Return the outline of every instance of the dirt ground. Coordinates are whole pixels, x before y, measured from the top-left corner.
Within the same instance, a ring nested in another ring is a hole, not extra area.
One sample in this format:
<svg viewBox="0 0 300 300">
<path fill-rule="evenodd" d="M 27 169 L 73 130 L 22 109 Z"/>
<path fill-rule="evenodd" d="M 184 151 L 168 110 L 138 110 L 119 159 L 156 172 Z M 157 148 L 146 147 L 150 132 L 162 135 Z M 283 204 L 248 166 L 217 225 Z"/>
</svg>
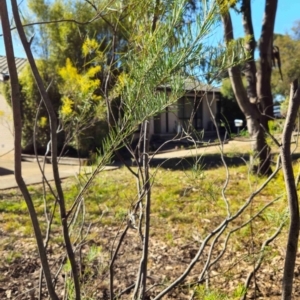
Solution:
<svg viewBox="0 0 300 300">
<path fill-rule="evenodd" d="M 12 261 L 2 261 L 0 267 L 1 278 L 0 283 L 0 299 L 38 299 L 39 288 L 38 284 L 40 275 L 40 264 L 33 239 L 25 241 L 20 239 L 6 245 L 5 251 L 26 251 L 22 257 L 16 258 Z M 172 247 L 156 239 L 150 239 L 150 265 L 147 281 L 151 289 L 147 294 L 146 299 L 150 299 L 184 271 L 198 250 L 195 242 L 181 244 L 179 238 Z M 97 229 L 97 233 L 101 240 L 101 245 L 105 244 L 102 254 L 89 265 L 82 263 L 78 265 L 82 274 L 81 281 L 87 283 L 88 288 L 85 292 L 94 296 L 86 299 L 110 299 L 108 280 L 109 252 L 111 248 L 111 242 L 115 237 L 117 228 L 108 227 Z M 141 251 L 141 245 L 135 231 L 128 231 L 128 238 L 120 250 L 120 255 L 117 260 L 114 268 L 115 274 L 114 285 L 116 294 L 127 289 L 125 293 L 117 299 L 129 299 L 128 293 L 132 291 L 132 286 L 136 279 L 136 270 L 139 263 Z M 278 248 L 280 254 L 272 259 L 272 267 L 262 267 L 255 277 L 256 290 L 254 294 L 254 285 L 251 284 L 247 299 L 280 299 L 280 292 L 284 250 Z M 223 272 L 227 268 L 232 268 L 233 256 L 238 256 L 240 253 L 228 253 L 222 261 L 222 268 L 218 263 L 210 272 L 210 284 L 215 288 L 229 292 L 234 290 L 238 283 L 243 283 L 249 273 L 249 267 L 238 264 L 233 267 L 239 271 L 230 278 L 226 278 Z M 197 280 L 201 270 L 202 264 L 200 260 L 194 269 L 184 282 L 162 299 L 202 299 L 196 296 L 192 298 L 193 291 L 197 285 Z M 48 252 L 49 260 L 52 270 L 59 268 L 64 258 L 56 255 L 56 248 L 50 248 Z M 293 299 L 298 299 L 300 295 L 300 256 L 298 255 L 296 268 Z M 60 273 L 56 279 L 56 285 L 60 299 L 63 299 L 64 288 L 64 273 Z M 79 249 L 82 253 L 87 252 L 88 248 L 98 245 L 99 241 L 91 240 Z M 43 300 L 48 298 L 44 283 L 41 291 Z M 6 236 L 0 233 L 2 242 L 6 240 Z M 219 297 L 213 299 L 232 299 Z M 8 253 L 0 253 L 5 257 Z M 89 272 L 83 271 L 89 267 Z"/>
</svg>

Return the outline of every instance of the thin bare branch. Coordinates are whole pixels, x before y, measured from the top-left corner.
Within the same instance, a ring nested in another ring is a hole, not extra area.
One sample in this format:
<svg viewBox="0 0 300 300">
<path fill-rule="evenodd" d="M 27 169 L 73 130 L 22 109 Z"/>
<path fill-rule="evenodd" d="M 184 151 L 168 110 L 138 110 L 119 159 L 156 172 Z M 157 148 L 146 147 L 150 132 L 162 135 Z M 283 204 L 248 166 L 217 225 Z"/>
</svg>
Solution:
<svg viewBox="0 0 300 300">
<path fill-rule="evenodd" d="M 127 224 L 121 235 L 116 248 L 111 259 L 109 267 L 110 277 L 110 299 L 112 300 L 115 298 L 114 293 L 114 264 L 118 254 L 121 246 L 125 238 L 127 232 L 130 227 L 128 224 Z"/>
<path fill-rule="evenodd" d="M 61 184 L 60 179 L 58 167 L 57 156 L 57 121 L 55 112 L 46 90 L 44 86 L 43 81 L 37 68 L 36 63 L 31 50 L 24 31 L 20 17 L 16 0 L 11 0 L 13 16 L 15 20 L 16 26 L 20 39 L 22 43 L 29 63 L 38 88 L 45 105 L 48 112 L 50 126 L 51 138 L 52 165 L 52 169 L 56 188 L 59 200 L 59 204 L 63 233 L 64 240 L 66 245 L 66 249 L 70 262 L 73 275 L 73 279 L 75 288 L 76 300 L 80 300 L 80 286 L 78 273 L 77 269 L 76 262 L 69 235 L 66 214 L 64 195 Z"/>
<path fill-rule="evenodd" d="M 300 105 L 300 90 L 296 79 L 291 85 L 289 106 L 283 133 L 282 146 L 280 153 L 282 161 L 282 166 L 284 175 L 290 214 L 290 224 L 287 244 L 282 289 L 282 300 L 290 300 L 292 295 L 293 282 L 295 263 L 297 253 L 299 234 L 299 209 L 298 198 L 293 169 L 291 155 L 291 145 L 290 147 L 291 137 L 295 122 Z"/>
<path fill-rule="evenodd" d="M 11 94 L 15 135 L 14 145 L 15 151 L 14 159 L 15 163 L 15 175 L 16 181 L 21 191 L 26 202 L 35 233 L 38 248 L 41 261 L 43 268 L 50 297 L 54 300 L 58 300 L 58 296 L 56 295 L 54 287 L 52 283 L 51 274 L 44 245 L 40 227 L 32 200 L 22 176 L 21 157 L 21 130 L 22 126 L 21 121 L 20 92 L 20 90 L 14 54 L 11 34 L 9 26 L 8 13 L 6 3 L 6 1 L 0 1 L 0 13 L 5 47 L 8 67 L 10 75 L 11 85 Z"/>
</svg>

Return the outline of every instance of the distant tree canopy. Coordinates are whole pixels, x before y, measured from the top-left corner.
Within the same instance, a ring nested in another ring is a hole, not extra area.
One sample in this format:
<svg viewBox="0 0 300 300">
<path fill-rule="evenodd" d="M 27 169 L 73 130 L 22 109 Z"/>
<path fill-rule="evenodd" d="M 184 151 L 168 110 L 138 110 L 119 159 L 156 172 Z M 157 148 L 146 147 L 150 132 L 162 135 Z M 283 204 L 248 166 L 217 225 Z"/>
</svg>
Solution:
<svg viewBox="0 0 300 300">
<path fill-rule="evenodd" d="M 122 26 L 116 24 L 120 16 L 124 12 L 111 9 L 109 14 L 101 14 L 101 10 L 104 10 L 108 4 L 103 1 L 98 1 L 98 4 L 93 6 L 87 2 L 83 1 L 66 1 L 56 0 L 52 2 L 44 0 L 28 0 L 28 10 L 25 19 L 25 23 L 37 23 L 37 25 L 27 27 L 28 34 L 34 34 L 33 45 L 33 49 L 38 56 L 53 62 L 56 65 L 62 67 L 65 63 L 67 58 L 71 60 L 80 71 L 83 67 L 87 58 L 83 56 L 81 50 L 84 43 L 87 38 L 94 39 L 99 43 L 101 51 L 105 51 L 109 58 L 110 51 L 107 51 L 112 44 L 113 35 L 116 39 L 114 52 L 120 52 L 125 49 L 127 41 L 127 33 L 126 26 L 128 26 L 128 18 L 122 19 Z M 95 56 L 90 53 L 89 60 L 95 59 Z M 49 22 L 47 25 L 43 22 Z"/>
<path fill-rule="evenodd" d="M 281 104 L 281 114 L 284 115 L 286 114 L 289 100 L 290 86 L 291 82 L 295 79 L 300 77 L 300 21 L 296 21 L 290 32 L 286 34 L 274 34 L 274 45 L 278 47 L 280 55 L 281 69 L 283 77 L 281 77 L 278 67 L 274 68 L 272 75 L 272 79 L 271 83 L 274 96 L 280 101 L 285 100 Z"/>
<path fill-rule="evenodd" d="M 274 44 L 279 48 L 280 54 L 281 68 L 283 76 L 283 80 L 281 80 L 280 73 L 277 66 L 272 73 L 272 88 L 274 95 L 279 95 L 285 98 L 289 95 L 290 87 L 290 83 L 296 78 L 300 78 L 300 39 L 294 39 L 297 35 L 294 28 L 292 31 L 296 34 L 286 34 L 287 35 L 276 34 L 274 40 Z M 300 36 L 300 28 L 299 29 L 299 38 Z M 300 27 L 300 23 L 297 23 L 299 26 Z"/>
<path fill-rule="evenodd" d="M 48 115 L 45 108 L 42 104 L 40 93 L 37 87 L 30 68 L 27 64 L 19 75 L 21 106 L 22 128 L 22 147 L 25 152 L 33 152 L 33 137 L 35 131 L 35 135 L 37 150 L 45 149 L 49 140 Z M 42 78 L 46 86 L 48 86 L 48 92 L 55 110 L 58 112 L 59 109 L 61 96 L 58 89 L 56 74 L 50 66 L 50 64 L 45 60 L 39 59 L 41 60 L 37 60 L 37 66 L 40 72 Z M 7 100 L 10 99 L 10 82 L 6 82 L 3 86 L 3 92 Z M 9 105 L 10 101 L 8 101 Z"/>
<path fill-rule="evenodd" d="M 290 32 L 286 34 L 274 34 L 274 46 L 278 46 L 280 57 L 280 66 L 283 77 L 282 79 L 277 60 L 273 66 L 271 85 L 274 101 L 288 99 L 290 90 L 290 83 L 296 78 L 300 78 L 300 21 L 296 21 Z M 224 99 L 223 112 L 228 115 L 230 120 L 233 111 L 236 112 L 232 115 L 240 115 L 240 111 L 233 102 L 235 101 L 235 96 L 229 80 L 227 72 L 223 72 L 220 77 L 221 79 L 221 92 Z M 287 102 L 282 104 L 282 113 L 285 114 L 287 107 Z M 240 70 L 244 76 L 243 72 L 244 66 L 240 65 Z M 243 75 L 243 82 L 246 88 L 246 79 Z M 259 63 L 256 59 L 256 67 L 259 68 Z"/>
<path fill-rule="evenodd" d="M 117 63 L 120 54 L 125 51 L 128 40 L 126 27 L 129 19 L 125 17 L 121 24 L 119 20 L 128 8 L 112 10 L 100 17 L 100 12 L 108 6 L 103 0 L 93 5 L 83 1 L 64 1 L 28 0 L 28 5 L 24 14 L 24 24 L 37 24 L 25 27 L 28 35 L 33 37 L 31 46 L 37 58 L 39 69 L 44 81 L 45 86 L 49 86 L 49 93 L 56 112 L 65 128 L 61 133 L 61 146 L 65 141 L 86 156 L 89 151 L 94 151 L 101 146 L 101 141 L 108 131 L 105 122 L 106 116 L 104 112 L 103 98 L 101 104 L 101 112 L 94 108 L 96 94 L 98 98 L 105 93 L 104 85 L 109 87 L 115 79 L 112 74 L 117 74 L 121 63 Z M 23 138 L 22 145 L 25 150 L 32 151 L 34 128 L 33 124 L 40 101 L 40 96 L 28 66 L 20 73 L 20 81 L 22 97 Z M 49 133 L 44 125 L 48 122 L 45 108 L 41 105 L 38 116 L 39 120 L 36 125 L 37 135 L 36 133 L 37 144 L 41 150 L 46 148 L 49 140 Z M 87 117 L 88 110 L 89 116 L 86 126 L 78 126 L 79 122 Z M 63 71 L 68 68 L 75 72 L 62 76 Z M 84 139 L 83 132 L 88 128 L 89 133 Z M 76 126 L 71 126 L 70 120 L 77 121 Z M 82 131 L 77 133 L 75 142 L 75 128 Z M 110 80 L 104 80 L 109 72 Z M 73 127 L 72 133 L 65 131 Z M 72 106 L 73 112 L 66 113 Z M 88 86 L 86 78 L 93 86 Z M 72 76 L 73 85 L 69 84 Z M 82 103 L 78 104 L 81 97 Z M 75 116 L 75 111 L 80 112 Z"/>
</svg>

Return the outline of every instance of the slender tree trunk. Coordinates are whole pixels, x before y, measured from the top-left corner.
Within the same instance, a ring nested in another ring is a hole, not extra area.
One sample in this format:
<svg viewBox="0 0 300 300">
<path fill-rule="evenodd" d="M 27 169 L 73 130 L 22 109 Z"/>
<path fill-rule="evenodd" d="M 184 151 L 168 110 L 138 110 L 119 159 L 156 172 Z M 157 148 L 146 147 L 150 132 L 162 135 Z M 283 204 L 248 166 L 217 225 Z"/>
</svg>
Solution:
<svg viewBox="0 0 300 300">
<path fill-rule="evenodd" d="M 9 21 L 7 8 L 5 0 L 1 0 L 0 3 L 0 10 L 1 22 L 7 59 L 7 62 L 10 76 L 11 86 L 11 97 L 14 127 L 14 171 L 16 181 L 24 197 L 33 227 L 42 267 L 45 277 L 49 295 L 52 300 L 58 300 L 58 296 L 56 295 L 52 279 L 42 235 L 34 205 L 22 176 L 21 153 L 21 129 L 22 131 L 21 116 L 20 90 L 15 60 Z"/>
<path fill-rule="evenodd" d="M 283 133 L 282 141 L 281 156 L 287 194 L 289 204 L 290 220 L 290 224 L 286 252 L 282 289 L 282 300 L 290 300 L 292 295 L 293 280 L 296 257 L 297 253 L 299 233 L 299 208 L 297 190 L 293 171 L 290 148 L 291 146 L 291 137 L 300 105 L 300 91 L 298 87 L 298 81 L 293 81 L 291 88 L 290 101 Z"/>
<path fill-rule="evenodd" d="M 19 36 L 23 46 L 34 77 L 38 88 L 48 113 L 49 118 L 51 142 L 51 149 L 52 169 L 56 188 L 59 201 L 60 214 L 62 227 L 62 232 L 65 244 L 66 250 L 70 263 L 73 276 L 73 280 L 75 292 L 75 300 L 81 300 L 80 289 L 79 275 L 78 273 L 75 256 L 69 234 L 67 214 L 66 209 L 64 195 L 61 184 L 60 179 L 58 167 L 57 154 L 57 118 L 50 99 L 49 98 L 41 77 L 38 70 L 32 53 L 30 48 L 30 44 L 27 40 L 21 21 L 19 14 L 18 7 L 16 0 L 11 0 L 12 8 L 14 19 Z"/>
</svg>

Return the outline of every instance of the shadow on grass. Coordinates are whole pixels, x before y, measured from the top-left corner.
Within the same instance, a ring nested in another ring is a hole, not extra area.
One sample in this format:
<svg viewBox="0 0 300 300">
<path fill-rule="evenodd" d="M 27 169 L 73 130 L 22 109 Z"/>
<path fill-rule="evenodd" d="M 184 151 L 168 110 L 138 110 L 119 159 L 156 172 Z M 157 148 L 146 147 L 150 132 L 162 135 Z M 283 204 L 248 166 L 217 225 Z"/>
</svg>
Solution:
<svg viewBox="0 0 300 300">
<path fill-rule="evenodd" d="M 159 166 L 166 169 L 176 170 L 191 169 L 195 168 L 195 166 L 199 167 L 203 170 L 206 170 L 216 168 L 223 166 L 223 161 L 222 163 L 221 155 L 217 153 L 213 154 L 206 154 L 200 157 L 202 158 L 196 157 L 172 158 L 168 159 L 164 158 L 163 159 L 159 158 L 153 158 L 150 163 L 151 167 L 157 167 Z M 238 166 L 245 165 L 245 162 L 249 162 L 250 156 L 246 153 L 242 154 L 235 156 L 224 156 L 224 159 L 228 167 Z M 300 159 L 300 152 L 298 153 L 293 153 L 291 156 L 294 162 Z M 275 153 L 272 155 L 275 156 Z"/>
<path fill-rule="evenodd" d="M 0 176 L 2 176 L 14 174 L 15 173 L 11 170 L 5 168 L 1 168 L 0 166 Z"/>
<path fill-rule="evenodd" d="M 299 160 L 300 158 L 300 153 L 294 153 L 290 156 L 292 157 L 292 161 Z"/>
<path fill-rule="evenodd" d="M 193 157 L 175 158 L 167 159 L 153 158 L 150 163 L 151 167 L 157 167 L 159 166 L 163 168 L 174 170 L 192 169 L 196 167 L 200 167 L 203 170 L 211 169 L 223 166 L 223 163 L 220 154 L 204 154 L 201 158 Z M 249 161 L 249 155 L 247 154 L 236 156 L 225 156 L 224 159 L 228 167 L 235 166 L 245 165 L 245 161 Z"/>
</svg>

